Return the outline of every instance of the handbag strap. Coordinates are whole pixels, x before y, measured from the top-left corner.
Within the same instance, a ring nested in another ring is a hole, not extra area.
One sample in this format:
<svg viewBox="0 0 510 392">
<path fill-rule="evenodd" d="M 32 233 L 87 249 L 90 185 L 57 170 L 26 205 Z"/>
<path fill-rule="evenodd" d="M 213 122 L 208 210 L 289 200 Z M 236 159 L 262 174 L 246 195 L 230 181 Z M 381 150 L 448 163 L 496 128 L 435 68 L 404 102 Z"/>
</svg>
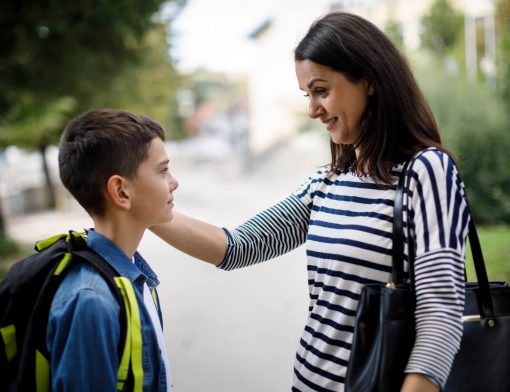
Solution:
<svg viewBox="0 0 510 392">
<path fill-rule="evenodd" d="M 488 276 L 479 239 L 473 217 L 470 212 L 469 233 L 469 239 L 471 251 L 476 273 L 480 296 L 480 316 L 484 319 L 492 319 L 494 316 L 494 307 L 488 279 Z"/>
<path fill-rule="evenodd" d="M 404 190 L 406 187 L 406 181 L 408 170 L 412 160 L 408 160 L 404 165 L 400 174 L 395 196 L 393 224 L 393 242 L 392 265 L 392 282 L 395 284 L 400 284 L 404 283 L 406 277 L 404 273 L 404 235 L 403 212 Z M 412 250 L 409 245 L 409 229 L 408 231 L 407 241 L 408 245 L 408 251 Z M 414 257 L 412 260 L 409 256 L 409 267 L 414 263 Z M 407 227 L 409 227 L 410 222 L 408 222 Z"/>
<path fill-rule="evenodd" d="M 411 235 L 410 229 L 411 225 L 411 219 L 408 213 L 407 230 L 407 236 L 404 236 L 404 226 L 403 221 L 404 199 L 405 191 L 409 186 L 410 178 L 413 164 L 423 152 L 419 152 L 404 164 L 397 186 L 396 191 L 394 207 L 393 230 L 392 278 L 393 284 L 399 284 L 404 283 L 406 278 L 409 278 L 412 293 L 414 293 L 414 268 L 415 254 L 414 241 Z M 480 315 L 482 319 L 492 319 L 494 316 L 494 308 L 490 290 L 487 272 L 475 224 L 469 206 L 467 198 L 467 194 L 465 194 L 465 198 L 470 218 L 468 235 L 479 288 L 480 298 Z M 408 248 L 408 253 L 409 273 L 405 275 L 404 268 L 404 239 Z"/>
</svg>

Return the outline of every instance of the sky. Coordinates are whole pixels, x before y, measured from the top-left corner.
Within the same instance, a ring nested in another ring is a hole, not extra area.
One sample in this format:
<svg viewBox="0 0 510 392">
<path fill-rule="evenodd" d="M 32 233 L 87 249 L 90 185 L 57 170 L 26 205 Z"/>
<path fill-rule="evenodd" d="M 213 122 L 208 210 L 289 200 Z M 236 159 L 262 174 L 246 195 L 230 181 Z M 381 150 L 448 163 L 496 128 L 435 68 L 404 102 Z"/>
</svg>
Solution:
<svg viewBox="0 0 510 392">
<path fill-rule="evenodd" d="M 179 69 L 185 73 L 199 67 L 205 67 L 212 70 L 230 73 L 242 73 L 246 70 L 251 54 L 251 43 L 247 36 L 258 27 L 270 14 L 275 1 L 283 0 L 188 0 L 187 4 L 173 22 L 173 26 L 171 31 L 172 53 Z"/>
</svg>

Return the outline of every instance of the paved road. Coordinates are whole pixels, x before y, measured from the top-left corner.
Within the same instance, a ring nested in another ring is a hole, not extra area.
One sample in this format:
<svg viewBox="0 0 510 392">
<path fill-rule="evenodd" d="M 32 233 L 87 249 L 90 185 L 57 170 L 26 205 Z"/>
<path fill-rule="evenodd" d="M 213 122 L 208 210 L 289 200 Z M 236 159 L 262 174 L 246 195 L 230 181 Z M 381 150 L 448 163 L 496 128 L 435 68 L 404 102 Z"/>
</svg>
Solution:
<svg viewBox="0 0 510 392">
<path fill-rule="evenodd" d="M 295 350 L 306 318 L 308 302 L 305 251 L 303 246 L 284 256 L 260 265 L 232 272 L 220 271 L 209 265 L 191 258 L 168 246 L 151 233 L 147 233 L 139 248 L 161 278 L 160 293 L 164 314 L 165 330 L 175 391 L 192 392 L 212 391 L 219 392 L 277 392 L 290 390 Z M 182 161 L 175 162 L 174 174 L 180 182 L 180 187 L 175 194 L 175 205 L 177 210 L 222 226 L 232 226 L 284 197 L 298 186 L 318 165 L 328 162 L 327 150 L 313 139 L 301 138 L 269 155 L 265 160 L 257 161 L 249 174 L 242 174 L 235 167 L 224 164 L 194 164 Z M 90 226 L 90 219 L 75 206 L 63 211 L 20 217 L 8 221 L 9 233 L 16 238 L 27 238 L 32 241 L 72 228 L 77 229 Z"/>
</svg>

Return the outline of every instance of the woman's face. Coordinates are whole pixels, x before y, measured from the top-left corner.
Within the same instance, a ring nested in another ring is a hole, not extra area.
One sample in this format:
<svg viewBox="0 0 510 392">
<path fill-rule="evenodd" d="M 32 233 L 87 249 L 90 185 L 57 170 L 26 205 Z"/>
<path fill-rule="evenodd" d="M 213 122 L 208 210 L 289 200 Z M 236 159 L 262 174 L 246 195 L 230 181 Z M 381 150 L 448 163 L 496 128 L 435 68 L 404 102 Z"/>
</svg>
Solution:
<svg viewBox="0 0 510 392">
<path fill-rule="evenodd" d="M 350 82 L 343 74 L 332 69 L 309 60 L 296 61 L 295 65 L 299 88 L 304 91 L 309 99 L 309 116 L 314 119 L 319 119 L 325 126 L 327 131 L 330 132 L 332 141 L 337 144 L 353 144 L 359 133 L 361 118 L 367 105 L 369 97 L 373 94 L 373 85 L 364 78 L 356 83 Z"/>
</svg>

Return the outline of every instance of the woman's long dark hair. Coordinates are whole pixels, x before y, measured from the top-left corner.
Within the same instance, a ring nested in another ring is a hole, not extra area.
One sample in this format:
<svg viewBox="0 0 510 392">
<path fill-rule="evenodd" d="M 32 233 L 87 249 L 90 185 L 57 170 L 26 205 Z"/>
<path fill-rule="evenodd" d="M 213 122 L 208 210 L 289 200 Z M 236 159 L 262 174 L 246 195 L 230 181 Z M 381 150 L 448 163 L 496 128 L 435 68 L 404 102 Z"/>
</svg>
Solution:
<svg viewBox="0 0 510 392">
<path fill-rule="evenodd" d="M 391 182 L 390 168 L 408 159 L 416 152 L 424 148 L 434 146 L 448 153 L 442 145 L 437 125 L 431 110 L 419 88 L 406 61 L 399 51 L 383 32 L 370 22 L 356 15 L 334 11 L 314 23 L 295 49 L 295 61 L 309 60 L 342 73 L 354 84 L 365 79 L 374 85 L 374 94 L 370 97 L 366 110 L 362 116 L 359 135 L 354 144 L 336 144 L 331 141 L 331 169 L 346 171 L 355 164 L 359 174 L 367 174 L 385 183 Z M 359 155 L 356 160 L 355 146 L 359 146 Z"/>
</svg>

